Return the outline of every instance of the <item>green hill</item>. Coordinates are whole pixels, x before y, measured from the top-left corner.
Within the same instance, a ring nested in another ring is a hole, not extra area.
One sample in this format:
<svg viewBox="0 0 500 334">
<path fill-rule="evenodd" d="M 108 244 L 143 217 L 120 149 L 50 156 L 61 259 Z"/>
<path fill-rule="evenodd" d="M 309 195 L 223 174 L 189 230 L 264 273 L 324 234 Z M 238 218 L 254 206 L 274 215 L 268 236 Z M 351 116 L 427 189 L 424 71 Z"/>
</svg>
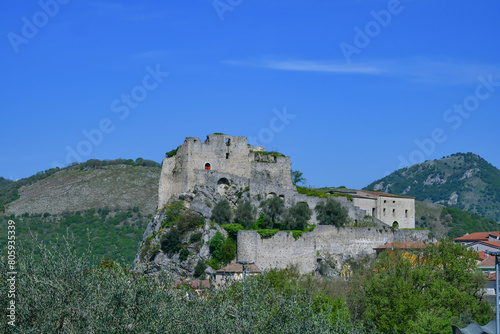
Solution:
<svg viewBox="0 0 500 334">
<path fill-rule="evenodd" d="M 458 153 L 438 160 L 428 161 L 398 170 L 391 174 L 370 184 L 363 189 L 385 191 L 390 193 L 410 196 L 414 196 L 417 200 L 430 203 L 442 204 L 452 208 L 468 211 L 489 219 L 500 221 L 500 170 L 490 164 L 478 155 L 471 153 Z"/>
<path fill-rule="evenodd" d="M 440 239 L 447 236 L 453 238 L 461 236 L 470 233 L 481 231 L 495 231 L 499 229 L 497 222 L 493 220 L 484 218 L 477 214 L 437 204 L 416 201 L 415 204 L 416 215 L 415 220 L 415 226 L 418 228 L 425 228 L 431 231 L 436 238 Z"/>
<path fill-rule="evenodd" d="M 0 221 L 0 246 L 5 245 L 7 220 L 12 218 L 16 223 L 16 239 L 30 249 L 37 238 L 38 242 L 61 244 L 63 237 L 69 236 L 77 253 L 85 252 L 90 244 L 97 261 L 103 258 L 108 258 L 122 262 L 126 265 L 131 265 L 148 221 L 156 210 L 158 185 L 161 169 L 158 163 L 138 158 L 136 161 L 120 159 L 109 161 L 92 160 L 61 169 L 51 169 L 15 182 L 0 178 L 0 204 L 6 208 L 6 215 Z"/>
</svg>

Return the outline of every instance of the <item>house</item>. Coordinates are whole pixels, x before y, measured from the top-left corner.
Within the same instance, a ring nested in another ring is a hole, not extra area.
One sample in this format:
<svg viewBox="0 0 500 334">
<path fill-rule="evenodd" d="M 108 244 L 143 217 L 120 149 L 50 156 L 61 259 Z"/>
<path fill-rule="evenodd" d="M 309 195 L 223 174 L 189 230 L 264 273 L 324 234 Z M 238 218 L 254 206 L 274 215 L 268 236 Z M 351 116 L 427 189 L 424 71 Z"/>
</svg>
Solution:
<svg viewBox="0 0 500 334">
<path fill-rule="evenodd" d="M 470 245 L 470 244 L 482 241 L 496 241 L 500 240 L 500 233 L 499 231 L 495 231 L 493 232 L 477 232 L 469 234 L 467 234 L 461 237 L 455 238 L 454 241 L 458 243 L 461 243 L 466 246 Z"/>
<path fill-rule="evenodd" d="M 227 282 L 227 281 L 231 281 L 242 280 L 243 274 L 243 265 L 238 263 L 230 265 L 216 271 L 215 278 L 215 282 L 217 285 L 221 285 Z M 254 264 L 246 264 L 245 267 L 245 274 L 248 276 L 252 276 L 260 274 L 261 270 Z"/>
<path fill-rule="evenodd" d="M 415 198 L 406 196 L 395 195 L 383 192 L 375 191 L 357 190 L 352 196 L 354 205 L 366 211 L 367 215 L 371 216 L 380 220 L 389 226 L 401 228 L 415 228 Z"/>
<path fill-rule="evenodd" d="M 468 244 L 464 245 L 468 248 L 474 249 L 475 251 L 480 252 L 485 252 L 489 251 L 494 252 L 499 252 L 500 250 L 500 240 L 498 241 L 482 241 L 472 242 Z"/>
</svg>

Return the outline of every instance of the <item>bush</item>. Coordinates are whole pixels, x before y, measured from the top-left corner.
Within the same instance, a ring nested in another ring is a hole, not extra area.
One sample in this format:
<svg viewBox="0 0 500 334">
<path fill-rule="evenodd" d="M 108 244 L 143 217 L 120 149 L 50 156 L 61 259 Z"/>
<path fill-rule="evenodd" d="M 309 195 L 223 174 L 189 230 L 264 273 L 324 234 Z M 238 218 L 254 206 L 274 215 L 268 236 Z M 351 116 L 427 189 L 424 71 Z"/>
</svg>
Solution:
<svg viewBox="0 0 500 334">
<path fill-rule="evenodd" d="M 219 263 L 222 257 L 222 251 L 225 240 L 224 236 L 219 232 L 217 232 L 213 238 L 209 241 L 210 251 L 212 255 Z"/>
<path fill-rule="evenodd" d="M 312 212 L 308 204 L 304 202 L 300 202 L 289 208 L 286 212 L 284 218 L 285 228 L 291 230 L 302 230 L 306 227 L 308 222 L 311 218 Z"/>
<path fill-rule="evenodd" d="M 277 196 L 273 196 L 260 203 L 260 207 L 264 216 L 262 222 L 262 228 L 266 228 L 273 229 L 274 225 L 278 223 L 285 211 L 285 205 L 283 200 Z"/>
<path fill-rule="evenodd" d="M 197 232 L 193 233 L 190 237 L 189 242 L 192 243 L 199 242 L 201 240 L 202 236 L 202 232 Z"/>
<path fill-rule="evenodd" d="M 258 229 L 256 230 L 262 238 L 269 238 L 273 236 L 280 231 L 278 230 L 280 229 Z"/>
<path fill-rule="evenodd" d="M 212 211 L 212 215 L 211 219 L 216 223 L 220 225 L 227 224 L 231 223 L 232 217 L 233 216 L 231 207 L 228 201 L 226 200 L 222 200 L 217 203 Z"/>
<path fill-rule="evenodd" d="M 223 226 L 223 227 L 228 233 L 229 237 L 233 238 L 235 240 L 237 239 L 237 235 L 238 231 L 246 229 L 241 225 L 239 224 L 228 224 Z"/>
<path fill-rule="evenodd" d="M 168 227 L 172 226 L 185 211 L 184 201 L 180 200 L 173 203 L 169 205 L 166 209 L 166 221 L 162 223 L 163 228 L 164 227 Z"/>
<path fill-rule="evenodd" d="M 231 238 L 226 238 L 218 231 L 215 236 L 210 240 L 209 244 L 211 253 L 214 259 L 219 263 L 226 264 L 235 258 L 236 254 L 236 245 L 235 241 Z"/>
<path fill-rule="evenodd" d="M 188 210 L 188 211 L 180 216 L 179 216 L 178 220 L 176 224 L 180 234 L 183 235 L 189 231 L 191 231 L 203 225 L 204 221 L 204 217 L 199 214 L 198 213 L 191 210 Z"/>
<path fill-rule="evenodd" d="M 180 250 L 179 257 L 181 261 L 183 261 L 187 260 L 188 257 L 190 253 L 187 248 L 183 248 Z"/>
<path fill-rule="evenodd" d="M 194 277 L 197 278 L 203 278 L 204 274 L 205 276 L 205 271 L 207 267 L 207 266 L 202 260 L 198 260 L 194 270 Z"/>
<path fill-rule="evenodd" d="M 181 239 L 181 235 L 177 229 L 178 228 L 171 228 L 167 233 L 163 235 L 160 241 L 161 250 L 165 253 L 171 255 L 178 252 L 181 248 L 182 244 Z"/>
<path fill-rule="evenodd" d="M 251 203 L 251 202 L 247 200 L 242 200 L 244 201 L 239 201 L 236 209 L 235 216 L 235 223 L 239 224 L 246 228 L 251 228 L 251 227 L 255 222 L 257 210 L 256 209 Z"/>
<path fill-rule="evenodd" d="M 342 206 L 339 202 L 329 196 L 325 201 L 319 202 L 315 208 L 317 215 L 318 222 L 322 225 L 333 225 L 339 227 L 346 225 L 348 221 L 348 212 L 346 208 Z"/>
<path fill-rule="evenodd" d="M 16 279 L 16 327 L 9 326 L 7 321 L 0 322 L 0 332 L 7 333 L 220 333 L 257 333 L 265 331 L 271 333 L 337 333 L 362 334 L 367 333 L 359 323 L 354 331 L 349 324 L 332 325 L 328 319 L 329 308 L 316 307 L 309 291 L 292 286 L 288 289 L 271 288 L 265 279 L 248 277 L 244 287 L 240 282 L 233 283 L 226 289 L 211 289 L 199 299 L 188 287 L 174 288 L 174 281 L 161 272 L 153 277 L 131 273 L 116 263 L 108 263 L 101 267 L 93 263 L 88 254 L 79 257 L 72 247 L 73 241 L 63 246 L 49 249 L 39 246 L 33 251 L 40 255 L 36 260 L 32 253 L 22 253 L 17 264 L 20 274 Z M 0 305 L 8 305 L 8 284 L 0 284 Z M 195 266 L 197 277 L 204 277 L 203 261 Z M 9 272 L 7 261 L 0 261 L 0 272 Z"/>
</svg>

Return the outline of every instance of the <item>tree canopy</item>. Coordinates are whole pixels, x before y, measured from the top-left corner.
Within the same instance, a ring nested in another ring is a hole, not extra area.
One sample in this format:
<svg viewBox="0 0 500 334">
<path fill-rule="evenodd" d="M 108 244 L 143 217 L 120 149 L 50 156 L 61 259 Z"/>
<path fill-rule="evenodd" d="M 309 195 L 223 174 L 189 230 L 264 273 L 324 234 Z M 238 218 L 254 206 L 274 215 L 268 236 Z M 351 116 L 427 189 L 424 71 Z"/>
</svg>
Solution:
<svg viewBox="0 0 500 334">
<path fill-rule="evenodd" d="M 490 319 L 492 312 L 489 306 L 483 299 L 484 276 L 476 269 L 477 253 L 449 240 L 445 240 L 437 245 L 432 244 L 422 250 L 415 250 L 410 253 L 404 252 L 389 251 L 380 255 L 369 278 L 363 284 L 366 295 L 366 318 L 374 322 L 380 331 L 393 333 L 449 333 L 451 324 L 459 324 L 462 319 L 471 319 L 484 324 Z"/>
</svg>

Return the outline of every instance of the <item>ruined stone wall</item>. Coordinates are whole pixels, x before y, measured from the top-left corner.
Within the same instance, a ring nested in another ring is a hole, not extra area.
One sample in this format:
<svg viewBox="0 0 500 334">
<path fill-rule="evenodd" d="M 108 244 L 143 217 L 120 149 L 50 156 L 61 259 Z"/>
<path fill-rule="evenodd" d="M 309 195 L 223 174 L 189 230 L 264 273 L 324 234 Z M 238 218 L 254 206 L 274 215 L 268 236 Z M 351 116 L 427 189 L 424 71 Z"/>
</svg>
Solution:
<svg viewBox="0 0 500 334">
<path fill-rule="evenodd" d="M 183 192 L 191 192 L 196 185 L 204 184 L 211 176 L 215 172 L 230 174 L 240 178 L 254 179 L 258 182 L 262 182 L 268 186 L 280 187 L 284 189 L 293 189 L 290 157 L 278 157 L 260 152 L 266 151 L 263 147 L 249 145 L 246 137 L 210 134 L 204 142 L 195 137 L 187 137 L 182 145 L 178 147 L 177 155 L 163 160 L 161 177 L 160 178 L 158 207 L 163 207 L 170 198 Z M 206 164 L 210 164 L 210 170 L 205 169 Z"/>
<path fill-rule="evenodd" d="M 338 229 L 332 226 L 319 225 L 314 231 L 302 234 L 296 241 L 290 232 L 279 232 L 271 238 L 262 239 L 256 231 L 238 231 L 238 261 L 253 261 L 262 270 L 274 268 L 283 269 L 290 265 L 296 265 L 301 273 L 309 273 L 316 269 L 318 256 L 333 259 L 339 263 L 348 258 L 366 254 L 375 254 L 374 248 L 396 241 L 428 241 L 428 231 L 421 231 L 411 230 L 394 232 L 387 228 L 344 228 Z"/>
</svg>

